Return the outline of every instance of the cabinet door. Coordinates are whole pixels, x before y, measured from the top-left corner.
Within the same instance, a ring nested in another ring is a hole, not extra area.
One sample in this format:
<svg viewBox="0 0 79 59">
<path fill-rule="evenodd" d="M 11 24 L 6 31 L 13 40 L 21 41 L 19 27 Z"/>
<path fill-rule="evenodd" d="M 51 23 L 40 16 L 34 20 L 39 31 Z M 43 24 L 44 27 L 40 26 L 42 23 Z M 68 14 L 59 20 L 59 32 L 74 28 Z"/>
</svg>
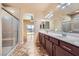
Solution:
<svg viewBox="0 0 79 59">
<path fill-rule="evenodd" d="M 66 51 L 60 47 L 58 46 L 54 46 L 56 47 L 56 51 L 55 52 L 56 56 L 72 56 L 72 54 Z"/>
<path fill-rule="evenodd" d="M 42 44 L 45 49 L 45 40 L 43 36 L 42 37 Z"/>
<path fill-rule="evenodd" d="M 53 55 L 52 52 L 52 42 L 51 42 L 48 40 L 46 40 L 46 49 L 49 55 L 52 56 Z"/>
<path fill-rule="evenodd" d="M 73 54 L 74 55 L 79 56 L 79 47 L 77 47 L 71 44 L 61 41 L 60 42 L 60 46 L 67 51 Z"/>
<path fill-rule="evenodd" d="M 41 35 L 42 40 L 41 38 L 42 42 L 42 45 L 45 49 L 45 43 L 44 34 Z"/>
<path fill-rule="evenodd" d="M 42 36 L 40 32 L 39 34 L 39 39 L 40 45 L 42 42 Z"/>
</svg>

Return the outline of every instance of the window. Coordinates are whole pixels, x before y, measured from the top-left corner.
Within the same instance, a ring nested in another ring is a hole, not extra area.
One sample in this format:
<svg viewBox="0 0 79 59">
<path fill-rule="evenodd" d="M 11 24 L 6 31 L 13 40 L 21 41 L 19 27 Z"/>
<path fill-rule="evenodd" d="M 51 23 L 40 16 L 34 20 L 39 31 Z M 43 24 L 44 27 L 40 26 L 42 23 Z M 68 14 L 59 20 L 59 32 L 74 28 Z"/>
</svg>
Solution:
<svg viewBox="0 0 79 59">
<path fill-rule="evenodd" d="M 34 25 L 27 25 L 27 28 L 28 32 L 34 32 Z"/>
<path fill-rule="evenodd" d="M 23 17 L 23 19 L 32 20 L 33 20 L 33 15 L 30 13 L 26 13 Z"/>
</svg>

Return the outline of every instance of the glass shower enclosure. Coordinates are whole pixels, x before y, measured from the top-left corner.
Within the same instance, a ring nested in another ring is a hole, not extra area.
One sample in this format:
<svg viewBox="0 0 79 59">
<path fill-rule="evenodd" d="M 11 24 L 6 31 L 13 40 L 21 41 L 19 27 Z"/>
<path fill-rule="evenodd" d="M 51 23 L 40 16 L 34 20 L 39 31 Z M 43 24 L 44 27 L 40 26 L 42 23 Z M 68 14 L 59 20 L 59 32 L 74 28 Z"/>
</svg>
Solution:
<svg viewBox="0 0 79 59">
<path fill-rule="evenodd" d="M 18 41 L 19 38 L 19 34 L 18 36 L 19 32 L 19 20 L 18 20 L 14 17 L 8 13 L 6 11 L 2 10 L 2 55 L 5 56 L 9 54 L 11 50 L 15 47 L 19 40 Z"/>
</svg>

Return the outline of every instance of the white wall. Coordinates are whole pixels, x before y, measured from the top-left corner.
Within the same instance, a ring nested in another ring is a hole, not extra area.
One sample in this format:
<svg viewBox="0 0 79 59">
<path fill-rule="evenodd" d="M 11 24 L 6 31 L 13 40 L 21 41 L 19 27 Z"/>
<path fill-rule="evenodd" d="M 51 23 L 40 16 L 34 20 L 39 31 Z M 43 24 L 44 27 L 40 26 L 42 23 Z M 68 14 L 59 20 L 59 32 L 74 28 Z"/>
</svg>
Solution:
<svg viewBox="0 0 79 59">
<path fill-rule="evenodd" d="M 35 21 L 34 23 L 35 29 L 35 33 L 38 33 L 36 32 L 40 31 L 40 21 Z"/>
</svg>

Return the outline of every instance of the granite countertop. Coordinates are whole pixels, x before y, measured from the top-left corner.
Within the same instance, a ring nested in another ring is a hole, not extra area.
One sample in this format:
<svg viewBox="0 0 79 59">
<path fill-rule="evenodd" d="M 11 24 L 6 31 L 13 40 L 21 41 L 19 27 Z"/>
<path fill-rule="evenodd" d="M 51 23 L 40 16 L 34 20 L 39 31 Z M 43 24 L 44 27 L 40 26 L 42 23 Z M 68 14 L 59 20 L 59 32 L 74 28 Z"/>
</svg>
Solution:
<svg viewBox="0 0 79 59">
<path fill-rule="evenodd" d="M 49 35 L 49 36 L 57 38 L 59 40 L 61 40 L 65 42 L 69 43 L 78 47 L 79 47 L 79 35 L 77 33 L 75 37 L 75 34 L 71 35 L 68 34 L 67 36 L 62 36 L 62 34 L 58 33 L 50 32 L 42 31 L 38 31 L 44 34 Z M 78 35 L 78 36 L 77 37 L 77 35 Z"/>
</svg>

